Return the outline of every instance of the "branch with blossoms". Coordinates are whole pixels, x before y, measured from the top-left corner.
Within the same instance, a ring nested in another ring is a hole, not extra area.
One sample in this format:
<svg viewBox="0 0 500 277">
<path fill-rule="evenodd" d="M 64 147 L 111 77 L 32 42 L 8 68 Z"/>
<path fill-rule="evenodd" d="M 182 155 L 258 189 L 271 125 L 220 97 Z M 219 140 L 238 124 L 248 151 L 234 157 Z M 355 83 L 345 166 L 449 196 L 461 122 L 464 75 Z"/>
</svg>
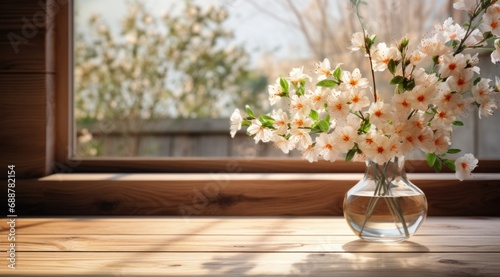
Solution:
<svg viewBox="0 0 500 277">
<path fill-rule="evenodd" d="M 429 165 L 438 172 L 445 166 L 456 172 L 457 179 L 462 180 L 471 176 L 471 172 L 477 165 L 477 159 L 470 153 L 453 161 L 447 158 L 447 154 L 460 153 L 460 149 L 450 148 L 453 126 L 463 126 L 461 119 L 469 116 L 473 108 L 477 108 L 479 117 L 491 115 L 497 108 L 497 99 L 500 83 L 500 78 L 496 77 L 495 84 L 489 79 L 480 77 L 478 49 L 490 50 L 492 63 L 500 63 L 500 5 L 493 0 L 462 0 L 454 3 L 454 8 L 466 11 L 469 16 L 468 21 L 462 25 L 456 23 L 450 18 L 434 27 L 433 33 L 415 45 L 403 36 L 397 45 L 388 45 L 384 42 L 376 43 L 376 36 L 368 34 L 366 30 L 353 34 L 350 49 L 354 51 L 364 51 L 370 63 L 373 74 L 392 74 L 391 84 L 395 89 L 389 100 L 376 95 L 374 77 L 371 84 L 357 69 L 349 71 L 342 68 L 340 63 L 333 68 L 327 58 L 316 64 L 316 82 L 312 86 L 313 78 L 303 72 L 303 68 L 294 68 L 287 77 L 280 77 L 268 88 L 270 104 L 274 106 L 281 102 L 288 106 L 288 110 L 273 110 L 270 114 L 256 115 L 248 105 L 245 113 L 236 109 L 231 118 L 231 133 L 233 137 L 242 126 L 247 126 L 247 133 L 257 142 L 271 142 L 285 154 L 297 148 L 305 159 L 312 163 L 320 158 L 332 162 L 342 157 L 347 161 L 361 161 L 369 159 L 381 165 L 396 157 L 400 157 L 414 151 L 424 151 Z M 358 16 L 360 2 L 353 0 Z M 488 41 L 493 41 L 493 48 L 488 48 Z"/>
</svg>

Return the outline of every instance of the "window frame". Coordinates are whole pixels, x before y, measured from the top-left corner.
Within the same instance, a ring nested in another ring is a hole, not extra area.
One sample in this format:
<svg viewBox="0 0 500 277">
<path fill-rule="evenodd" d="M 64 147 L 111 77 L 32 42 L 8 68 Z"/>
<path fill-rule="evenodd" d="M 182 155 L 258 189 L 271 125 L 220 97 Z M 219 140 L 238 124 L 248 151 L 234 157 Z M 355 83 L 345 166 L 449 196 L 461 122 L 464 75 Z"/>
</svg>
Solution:
<svg viewBox="0 0 500 277">
<path fill-rule="evenodd" d="M 289 158 L 285 159 L 273 158 L 176 158 L 172 157 L 158 158 L 145 158 L 141 157 L 135 158 L 84 158 L 74 156 L 76 140 L 73 136 L 75 128 L 73 121 L 73 76 L 72 71 L 73 57 L 72 53 L 73 43 L 73 11 L 74 7 L 73 0 L 67 0 L 68 4 L 61 7 L 60 11 L 56 14 L 55 25 L 56 33 L 55 40 L 56 62 L 55 125 L 54 172 L 92 172 L 96 173 L 103 172 L 188 172 L 192 173 L 215 172 L 225 172 L 230 171 L 246 173 L 289 173 L 293 172 L 316 173 L 359 173 L 364 171 L 365 167 L 364 163 L 356 162 L 345 162 L 340 160 L 333 163 L 324 161 L 313 163 L 297 158 Z M 435 171 L 427 165 L 425 160 L 407 160 L 407 171 L 418 173 L 431 173 Z M 498 164 L 500 160 L 492 159 L 482 159 L 480 165 L 475 172 L 490 173 L 498 172 Z M 445 168 L 443 172 L 451 172 Z"/>
</svg>

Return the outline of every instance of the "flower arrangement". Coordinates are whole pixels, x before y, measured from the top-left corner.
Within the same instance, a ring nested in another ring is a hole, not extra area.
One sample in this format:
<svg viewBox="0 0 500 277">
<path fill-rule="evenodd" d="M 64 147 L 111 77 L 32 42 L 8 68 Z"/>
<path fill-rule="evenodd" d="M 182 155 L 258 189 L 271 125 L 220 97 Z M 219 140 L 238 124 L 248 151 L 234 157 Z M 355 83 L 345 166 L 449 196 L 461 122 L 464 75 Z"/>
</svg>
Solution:
<svg viewBox="0 0 500 277">
<path fill-rule="evenodd" d="M 436 25 L 432 34 L 413 46 L 405 36 L 395 45 L 388 45 L 383 42 L 377 43 L 375 35 L 368 34 L 361 23 L 363 31 L 352 35 L 350 51 L 363 51 L 370 64 L 372 84 L 356 68 L 351 72 L 342 69 L 341 64 L 332 67 L 328 59 L 318 63 L 315 70 L 317 81 L 315 85 L 309 86 L 314 79 L 303 72 L 303 68 L 293 68 L 287 77 L 279 77 L 274 84 L 269 86 L 269 101 L 272 106 L 284 101 L 289 110 L 277 109 L 268 114 L 256 115 L 248 105 L 245 114 L 236 109 L 230 118 L 232 138 L 243 125 L 247 127 L 247 134 L 253 137 L 256 142 L 271 142 L 284 153 L 298 148 L 304 159 L 313 162 L 321 158 L 332 162 L 341 157 L 348 161 L 363 161 L 367 158 L 380 165 L 416 150 L 425 151 L 428 164 L 439 172 L 443 165 L 455 171 L 458 180 L 469 178 L 478 161 L 472 154 L 466 154 L 453 162 L 445 155 L 461 152 L 450 148 L 453 125 L 462 126 L 460 119 L 470 115 L 472 109 L 477 107 L 479 117 L 491 115 L 497 107 L 496 97 L 499 91 L 500 80 L 497 76 L 495 81 L 481 77 L 477 50 L 491 50 L 491 62 L 500 63 L 500 4 L 495 0 L 460 0 L 452 6 L 468 13 L 468 21 L 461 26 L 449 18 L 442 24 Z M 375 74 L 392 74 L 390 84 L 394 89 L 393 95 L 386 100 L 376 88 Z M 350 0 L 356 8 L 358 17 L 362 23 L 359 13 L 360 0 Z M 492 41 L 494 48 L 487 45 Z"/>
</svg>

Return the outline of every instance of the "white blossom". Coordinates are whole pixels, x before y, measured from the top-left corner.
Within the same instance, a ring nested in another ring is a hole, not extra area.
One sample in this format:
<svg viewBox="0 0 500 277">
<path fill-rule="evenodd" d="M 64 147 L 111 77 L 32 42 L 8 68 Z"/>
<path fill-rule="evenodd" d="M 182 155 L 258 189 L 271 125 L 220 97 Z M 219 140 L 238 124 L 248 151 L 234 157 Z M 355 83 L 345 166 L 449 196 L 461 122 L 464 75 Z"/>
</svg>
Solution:
<svg viewBox="0 0 500 277">
<path fill-rule="evenodd" d="M 312 105 L 310 99 L 304 96 L 293 95 L 290 99 L 290 103 L 289 108 L 292 115 L 298 114 L 303 117 L 309 115 Z"/>
<path fill-rule="evenodd" d="M 399 60 L 400 58 L 400 54 L 396 47 L 389 47 L 384 43 L 379 43 L 376 48 L 375 50 L 372 54 L 373 70 L 376 71 L 383 71 L 387 69 L 388 64 L 391 59 L 395 60 Z"/>
<path fill-rule="evenodd" d="M 433 144 L 432 148 L 430 152 L 437 154 L 442 154 L 447 152 L 450 144 L 451 144 L 450 139 L 450 133 L 448 130 L 444 129 L 438 129 L 434 134 L 433 140 Z"/>
<path fill-rule="evenodd" d="M 446 81 L 451 90 L 459 93 L 463 93 L 465 92 L 471 87 L 474 75 L 474 72 L 469 68 L 463 70 L 458 74 L 455 76 L 450 76 Z"/>
<path fill-rule="evenodd" d="M 416 109 L 424 111 L 427 110 L 428 106 L 435 91 L 434 91 L 432 86 L 430 87 L 419 85 L 418 85 L 411 91 L 407 92 L 409 95 L 409 99 L 411 106 L 412 109 Z"/>
<path fill-rule="evenodd" d="M 370 121 L 376 125 L 383 125 L 387 124 L 387 122 L 391 117 L 391 105 L 387 104 L 382 101 L 379 101 L 372 104 L 367 112 L 370 114 Z"/>
<path fill-rule="evenodd" d="M 395 139 L 391 139 L 384 135 L 374 134 L 371 138 L 370 146 L 368 148 L 366 143 L 362 144 L 362 150 L 368 158 L 380 165 L 387 162 L 398 154 L 398 148 Z"/>
<path fill-rule="evenodd" d="M 347 71 L 343 71 L 341 79 L 343 83 L 342 84 L 345 88 L 353 90 L 357 90 L 367 88 L 368 86 L 368 81 L 366 78 L 362 78 L 362 76 L 359 69 L 357 68 L 351 73 Z"/>
<path fill-rule="evenodd" d="M 350 150 L 354 145 L 357 139 L 358 135 L 357 129 L 355 129 L 352 127 L 347 125 L 342 128 L 337 128 L 332 134 L 338 148 L 340 152 L 346 152 Z"/>
<path fill-rule="evenodd" d="M 316 138 L 316 147 L 318 152 L 325 160 L 330 161 L 332 162 L 336 160 L 338 156 L 338 151 L 336 148 L 334 136 L 331 134 L 322 133 L 320 136 Z"/>
<path fill-rule="evenodd" d="M 442 78 L 448 77 L 451 75 L 458 75 L 467 65 L 467 61 L 464 55 L 462 54 L 458 54 L 454 56 L 451 54 L 445 54 L 440 57 L 440 61 L 439 74 L 440 74 Z"/>
<path fill-rule="evenodd" d="M 410 113 L 412 109 L 411 108 L 411 101 L 409 97 L 410 93 L 400 93 L 402 94 L 397 94 L 393 95 L 391 102 L 395 112 L 406 118 Z"/>
<path fill-rule="evenodd" d="M 278 103 L 281 99 L 284 93 L 282 88 L 280 84 L 280 78 L 277 78 L 274 84 L 268 86 L 269 101 L 271 105 L 272 106 Z"/>
<path fill-rule="evenodd" d="M 478 113 L 480 120 L 483 116 L 487 117 L 493 114 L 494 110 L 496 110 L 498 107 L 496 101 L 492 99 L 488 102 L 486 102 L 480 105 Z"/>
<path fill-rule="evenodd" d="M 472 176 L 472 171 L 477 167 L 478 161 L 473 155 L 473 154 L 468 153 L 470 154 L 466 154 L 462 157 L 456 159 L 455 162 L 455 174 L 457 178 L 461 181 L 465 180 L 466 179 L 470 179 Z"/>
<path fill-rule="evenodd" d="M 295 146 L 293 142 L 292 141 L 287 139 L 282 136 L 275 134 L 274 134 L 271 140 L 274 142 L 274 146 L 282 151 L 283 153 L 288 154 L 290 150 L 292 150 L 294 147 Z"/>
<path fill-rule="evenodd" d="M 319 148 L 315 147 L 311 144 L 304 148 L 302 148 L 302 158 L 309 161 L 310 163 L 315 162 L 318 160 L 318 156 L 319 154 L 317 149 Z"/>
<path fill-rule="evenodd" d="M 433 152 L 434 146 L 434 134 L 431 128 L 429 127 L 424 127 L 420 132 L 417 137 L 416 146 L 425 152 Z"/>
<path fill-rule="evenodd" d="M 329 60 L 326 58 L 322 61 L 324 62 L 318 62 L 316 65 L 315 73 L 318 75 L 317 79 L 319 80 L 323 80 L 327 78 L 327 77 L 331 75 L 331 68 Z"/>
<path fill-rule="evenodd" d="M 494 45 L 495 49 L 491 54 L 491 59 L 492 63 L 499 63 L 500 61 L 500 39 L 496 39 L 494 42 Z"/>
<path fill-rule="evenodd" d="M 490 79 L 482 78 L 477 84 L 472 87 L 471 91 L 474 98 L 477 103 L 481 104 L 489 102 L 493 100 L 493 96 L 494 96 L 493 92 L 493 88 L 489 86 Z"/>
<path fill-rule="evenodd" d="M 350 92 L 349 97 L 350 107 L 351 109 L 356 111 L 360 111 L 364 108 L 369 106 L 370 105 L 370 101 L 367 95 L 365 90 L 354 90 Z"/>
<path fill-rule="evenodd" d="M 271 116 L 274 120 L 274 127 L 277 129 L 273 132 L 278 135 L 284 135 L 287 133 L 289 121 L 288 116 L 288 114 L 280 109 L 276 111 L 273 111 L 272 115 Z"/>
<path fill-rule="evenodd" d="M 240 109 L 235 109 L 231 116 L 230 117 L 230 134 L 233 139 L 237 131 L 241 129 L 243 119 L 239 110 Z"/>
<path fill-rule="evenodd" d="M 304 66 L 303 68 L 303 66 L 299 68 L 294 68 L 290 71 L 289 76 L 289 78 L 288 78 L 291 83 L 297 86 L 300 83 L 307 80 L 312 81 L 312 78 L 306 74 L 303 73 Z"/>
<path fill-rule="evenodd" d="M 271 130 L 261 125 L 263 124 L 258 120 L 252 120 L 252 124 L 248 127 L 247 131 L 250 135 L 254 136 L 255 143 L 257 143 L 260 141 L 265 142 L 269 142 L 271 139 L 273 134 Z"/>
<path fill-rule="evenodd" d="M 365 38 L 363 32 L 357 32 L 353 34 L 351 40 L 351 47 L 348 48 L 352 51 L 357 51 L 361 49 L 365 50 Z"/>
<path fill-rule="evenodd" d="M 500 12 L 497 13 L 494 7 L 499 5 L 492 5 L 488 10 L 488 12 L 484 14 L 482 18 L 483 20 L 480 26 L 481 30 L 484 32 L 490 32 L 495 36 L 500 36 Z"/>
<path fill-rule="evenodd" d="M 339 120 L 345 119 L 349 113 L 350 112 L 350 108 L 348 103 L 349 99 L 344 95 L 332 95 L 328 97 L 327 102 L 327 111 L 330 115 L 332 119 Z"/>
<path fill-rule="evenodd" d="M 291 135 L 289 139 L 290 140 L 298 147 L 303 149 L 307 149 L 312 143 L 312 139 L 309 133 L 311 131 L 307 129 L 297 128 L 293 128 L 289 131 Z"/>
<path fill-rule="evenodd" d="M 317 111 L 323 110 L 328 97 L 328 89 L 323 87 L 318 87 L 313 91 L 309 90 L 306 95 L 306 97 L 308 97 L 313 108 Z"/>
</svg>

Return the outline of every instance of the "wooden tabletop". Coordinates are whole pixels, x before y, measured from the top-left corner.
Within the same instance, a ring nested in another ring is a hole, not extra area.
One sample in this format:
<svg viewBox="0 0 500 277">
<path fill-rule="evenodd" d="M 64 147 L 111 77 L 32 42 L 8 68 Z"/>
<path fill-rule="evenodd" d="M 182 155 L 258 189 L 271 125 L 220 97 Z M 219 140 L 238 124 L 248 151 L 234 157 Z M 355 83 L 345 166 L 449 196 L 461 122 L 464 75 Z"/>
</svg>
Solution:
<svg viewBox="0 0 500 277">
<path fill-rule="evenodd" d="M 429 217 L 415 236 L 403 243 L 370 243 L 359 240 L 351 231 L 342 217 L 184 217 L 91 218 L 79 217 L 75 218 L 16 218 L 15 231 L 16 269 L 9 269 L 5 251 L 9 249 L 8 233 L 12 231 L 7 223 L 10 219 L 2 219 L 0 245 L 2 250 L 0 268 L 0 276 L 261 276 L 496 276 L 500 276 L 500 218 L 490 217 Z"/>
</svg>

